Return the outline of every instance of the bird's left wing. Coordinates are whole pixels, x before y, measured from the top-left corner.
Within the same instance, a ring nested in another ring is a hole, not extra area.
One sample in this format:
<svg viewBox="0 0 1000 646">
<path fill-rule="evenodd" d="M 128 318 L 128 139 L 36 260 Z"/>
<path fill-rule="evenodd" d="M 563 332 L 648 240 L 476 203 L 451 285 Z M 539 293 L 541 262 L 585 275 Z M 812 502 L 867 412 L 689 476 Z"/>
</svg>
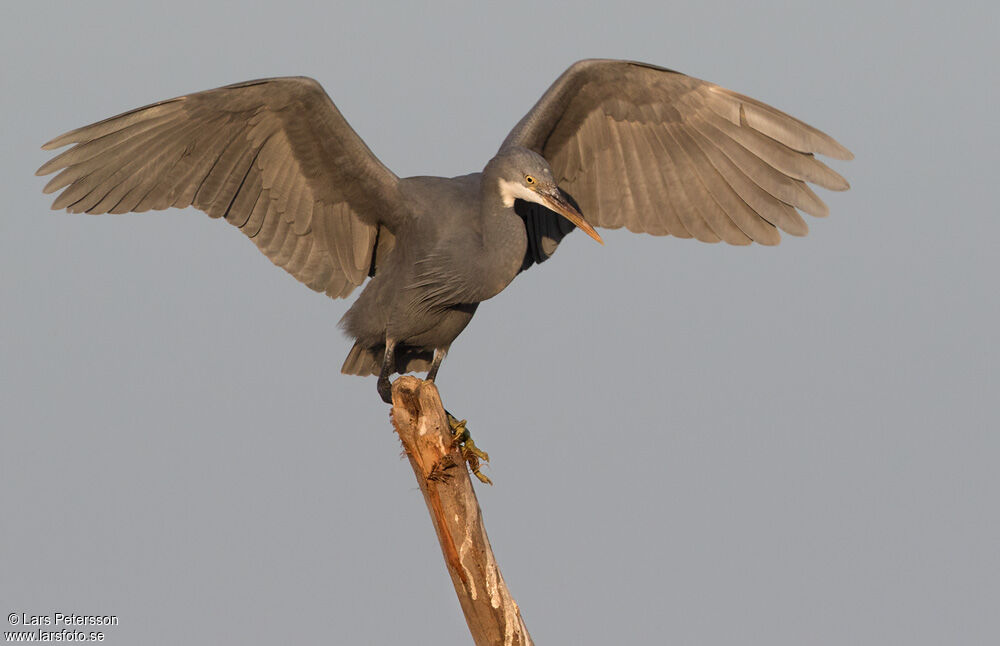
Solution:
<svg viewBox="0 0 1000 646">
<path fill-rule="evenodd" d="M 45 150 L 74 145 L 39 168 L 38 175 L 61 171 L 45 186 L 45 193 L 62 190 L 52 207 L 87 213 L 126 213 L 193 205 L 214 218 L 222 217 L 245 233 L 271 260 L 311 288 L 334 297 L 347 296 L 377 266 L 381 255 L 392 246 L 392 231 L 404 214 L 397 186 L 399 179 L 374 156 L 316 81 L 302 76 L 251 81 L 166 100 L 72 131 L 45 144 Z"/>
<path fill-rule="evenodd" d="M 561 187 L 577 199 L 587 220 L 595 226 L 674 236 L 712 242 L 776 244 L 780 239 L 778 228 L 794 235 L 805 235 L 808 227 L 796 210 L 824 217 L 829 210 L 805 182 L 836 190 L 848 189 L 847 181 L 813 156 L 817 153 L 840 159 L 852 159 L 850 152 L 826 134 L 786 114 L 753 99 L 683 74 L 646 64 L 611 60 L 586 60 L 573 64 L 549 89 L 507 137 L 502 146 L 521 145 L 547 158 Z"/>
</svg>

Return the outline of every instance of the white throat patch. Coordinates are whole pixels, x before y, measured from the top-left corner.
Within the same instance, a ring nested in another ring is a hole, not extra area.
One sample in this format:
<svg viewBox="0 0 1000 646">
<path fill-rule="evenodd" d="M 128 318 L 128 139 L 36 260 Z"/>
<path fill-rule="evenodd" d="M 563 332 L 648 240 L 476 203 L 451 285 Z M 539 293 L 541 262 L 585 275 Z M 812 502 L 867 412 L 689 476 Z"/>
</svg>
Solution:
<svg viewBox="0 0 1000 646">
<path fill-rule="evenodd" d="M 543 204 L 539 195 L 524 185 L 518 182 L 509 182 L 503 179 L 499 179 L 499 187 L 501 196 L 503 203 L 506 207 L 512 207 L 515 199 L 521 199 L 532 202 Z"/>
</svg>

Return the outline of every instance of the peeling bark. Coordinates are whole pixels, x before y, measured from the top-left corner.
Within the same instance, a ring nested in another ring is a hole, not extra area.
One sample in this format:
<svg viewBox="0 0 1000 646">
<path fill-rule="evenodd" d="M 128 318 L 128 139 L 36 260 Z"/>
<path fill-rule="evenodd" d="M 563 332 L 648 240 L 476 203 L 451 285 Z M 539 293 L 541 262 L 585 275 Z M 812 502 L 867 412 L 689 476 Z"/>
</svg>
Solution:
<svg viewBox="0 0 1000 646">
<path fill-rule="evenodd" d="M 432 519 L 446 564 L 476 646 L 529 646 L 533 644 L 516 604 L 507 588 L 493 554 L 484 525 L 481 512 L 466 465 L 458 449 L 453 447 L 446 415 L 435 384 L 404 375 L 396 380 L 392 389 L 392 420 L 415 474 Z"/>
</svg>

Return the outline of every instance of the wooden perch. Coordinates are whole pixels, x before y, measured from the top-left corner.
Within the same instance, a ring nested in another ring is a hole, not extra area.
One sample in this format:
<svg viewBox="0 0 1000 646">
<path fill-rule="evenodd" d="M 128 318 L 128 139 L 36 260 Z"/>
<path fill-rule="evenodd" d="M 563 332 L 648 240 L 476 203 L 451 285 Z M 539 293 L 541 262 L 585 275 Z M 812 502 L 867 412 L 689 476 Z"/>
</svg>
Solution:
<svg viewBox="0 0 1000 646">
<path fill-rule="evenodd" d="M 493 554 L 470 477 L 459 449 L 453 445 L 446 414 L 434 383 L 403 375 L 392 386 L 392 420 L 415 474 L 432 519 L 451 578 L 476 646 L 529 646 L 533 644 L 516 604 L 507 588 Z"/>
</svg>

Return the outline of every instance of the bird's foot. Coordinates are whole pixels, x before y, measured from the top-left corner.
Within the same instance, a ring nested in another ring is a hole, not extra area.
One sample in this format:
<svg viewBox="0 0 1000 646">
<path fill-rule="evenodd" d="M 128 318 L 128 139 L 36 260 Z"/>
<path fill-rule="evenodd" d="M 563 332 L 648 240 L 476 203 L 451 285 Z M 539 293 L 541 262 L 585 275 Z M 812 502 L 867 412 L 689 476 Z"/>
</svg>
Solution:
<svg viewBox="0 0 1000 646">
<path fill-rule="evenodd" d="M 447 413 L 448 420 L 454 444 L 460 447 L 460 451 L 471 472 L 483 483 L 493 485 L 492 481 L 479 470 L 481 462 L 489 463 L 489 455 L 476 446 L 466 426 L 466 420 L 459 420 L 450 413 Z"/>
<path fill-rule="evenodd" d="M 392 405 L 392 382 L 387 378 L 380 377 L 377 384 L 377 390 L 382 400 L 386 403 Z"/>
</svg>

